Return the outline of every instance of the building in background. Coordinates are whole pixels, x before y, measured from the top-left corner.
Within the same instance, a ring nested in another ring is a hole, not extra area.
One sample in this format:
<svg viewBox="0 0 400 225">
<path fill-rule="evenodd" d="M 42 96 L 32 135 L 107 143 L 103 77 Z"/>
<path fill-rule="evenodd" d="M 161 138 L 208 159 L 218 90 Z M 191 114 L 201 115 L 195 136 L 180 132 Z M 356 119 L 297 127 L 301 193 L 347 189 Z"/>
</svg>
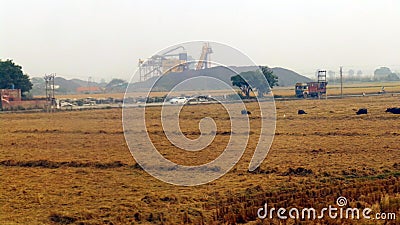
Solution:
<svg viewBox="0 0 400 225">
<path fill-rule="evenodd" d="M 21 89 L 0 89 L 0 97 L 1 101 L 0 108 L 2 110 L 13 110 L 32 109 L 44 109 L 47 103 L 46 99 L 40 99 L 22 100 Z"/>
<path fill-rule="evenodd" d="M 21 94 L 21 90 L 19 89 L 1 89 L 0 92 L 2 102 L 9 103 L 11 101 L 21 101 L 22 99 Z"/>
</svg>

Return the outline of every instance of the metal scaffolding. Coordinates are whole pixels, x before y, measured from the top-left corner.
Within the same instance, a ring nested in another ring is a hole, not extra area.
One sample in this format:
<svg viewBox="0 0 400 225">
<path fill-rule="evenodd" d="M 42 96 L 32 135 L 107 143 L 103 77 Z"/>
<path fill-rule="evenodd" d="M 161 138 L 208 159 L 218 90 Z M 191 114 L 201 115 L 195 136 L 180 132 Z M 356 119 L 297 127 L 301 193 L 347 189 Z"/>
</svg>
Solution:
<svg viewBox="0 0 400 225">
<path fill-rule="evenodd" d="M 160 76 L 166 74 L 170 72 L 182 72 L 189 69 L 188 60 L 188 54 L 186 53 L 186 49 L 182 46 L 178 46 L 159 55 L 155 55 L 146 60 L 139 59 L 138 64 L 139 69 L 140 81 L 144 81 L 149 79 L 153 77 Z M 210 68 L 211 66 L 210 54 L 213 53 L 212 49 L 209 43 L 203 43 L 201 54 L 196 66 L 192 68 L 198 70 Z M 182 50 L 180 52 L 174 53 L 173 52 L 178 50 Z"/>
<path fill-rule="evenodd" d="M 187 59 L 187 55 L 186 50 L 183 46 L 178 46 L 165 52 L 160 55 L 155 55 L 150 58 L 146 60 L 139 59 L 138 65 L 139 69 L 140 81 L 144 81 L 153 77 L 160 76 L 169 72 L 181 72 L 187 69 L 186 63 Z M 183 51 L 173 54 L 169 54 L 175 51 L 181 49 Z"/>
</svg>

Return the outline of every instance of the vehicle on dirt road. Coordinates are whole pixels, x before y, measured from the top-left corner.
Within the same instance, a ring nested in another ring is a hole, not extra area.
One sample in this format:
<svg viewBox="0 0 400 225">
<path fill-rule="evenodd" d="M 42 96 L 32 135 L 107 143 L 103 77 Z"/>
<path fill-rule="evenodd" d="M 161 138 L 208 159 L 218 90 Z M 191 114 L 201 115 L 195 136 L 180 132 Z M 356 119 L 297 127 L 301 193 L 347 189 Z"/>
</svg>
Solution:
<svg viewBox="0 0 400 225">
<path fill-rule="evenodd" d="M 326 95 L 326 88 L 328 83 L 326 79 L 326 70 L 319 70 L 318 73 L 317 78 L 318 76 L 318 81 L 316 82 L 300 83 L 296 83 L 295 88 L 295 94 L 298 98 L 317 97 L 317 98 L 323 96 L 321 95 Z"/>
<path fill-rule="evenodd" d="M 311 82 L 307 83 L 296 83 L 295 88 L 295 93 L 298 98 L 318 97 L 319 97 L 326 94 L 326 90 L 327 82 Z"/>
<path fill-rule="evenodd" d="M 185 97 L 176 97 L 171 99 L 168 101 L 172 104 L 184 104 L 189 100 Z"/>
</svg>

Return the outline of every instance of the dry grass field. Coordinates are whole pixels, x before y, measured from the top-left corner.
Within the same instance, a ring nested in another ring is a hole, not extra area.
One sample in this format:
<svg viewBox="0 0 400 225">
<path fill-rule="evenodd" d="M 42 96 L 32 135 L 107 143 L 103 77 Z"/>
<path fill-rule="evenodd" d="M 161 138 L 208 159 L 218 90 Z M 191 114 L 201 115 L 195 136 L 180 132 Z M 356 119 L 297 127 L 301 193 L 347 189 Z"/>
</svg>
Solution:
<svg viewBox="0 0 400 225">
<path fill-rule="evenodd" d="M 252 131 L 245 154 L 233 170 L 221 178 L 208 184 L 194 187 L 181 187 L 163 183 L 145 172 L 136 164 L 127 147 L 123 133 L 120 109 L 95 110 L 48 113 L 28 113 L 0 114 L 0 224 L 233 224 L 237 223 L 256 224 L 400 224 L 400 115 L 385 113 L 386 107 L 400 107 L 400 97 L 387 95 L 372 97 L 320 100 L 277 101 L 277 125 L 275 138 L 268 156 L 256 172 L 248 172 L 247 167 L 257 142 L 260 114 L 255 103 L 247 103 Z M 326 219 L 312 221 L 286 220 L 257 220 L 257 210 L 267 201 L 270 207 L 314 207 L 318 209 L 335 203 L 339 196 L 347 197 L 349 206 L 361 208 L 370 207 L 376 212 L 395 212 L 398 220 L 378 221 L 343 219 Z M 158 107 L 152 107 L 146 112 L 150 119 L 148 126 L 150 136 L 165 157 L 173 161 L 185 164 L 200 164 L 215 158 L 230 137 L 224 132 L 219 132 L 213 144 L 203 152 L 190 154 L 176 149 L 167 143 L 156 116 L 160 113 Z M 226 114 L 222 113 L 217 104 L 185 106 L 180 118 L 183 129 L 191 139 L 196 137 L 198 130 L 197 120 L 206 114 L 214 118 L 222 131 L 228 131 L 226 124 Z M 355 115 L 357 108 L 368 108 L 368 115 Z M 308 115 L 297 115 L 297 109 L 304 109 Z"/>
</svg>

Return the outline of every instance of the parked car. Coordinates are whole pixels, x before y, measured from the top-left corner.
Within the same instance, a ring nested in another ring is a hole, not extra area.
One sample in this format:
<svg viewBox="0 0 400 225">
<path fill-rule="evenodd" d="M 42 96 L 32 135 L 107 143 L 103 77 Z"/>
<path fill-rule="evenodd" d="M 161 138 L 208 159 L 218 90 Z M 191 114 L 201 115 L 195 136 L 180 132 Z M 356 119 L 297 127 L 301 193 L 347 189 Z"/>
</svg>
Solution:
<svg viewBox="0 0 400 225">
<path fill-rule="evenodd" d="M 189 100 L 185 97 L 177 97 L 170 99 L 169 103 L 170 102 L 172 104 L 184 104 Z"/>
</svg>

